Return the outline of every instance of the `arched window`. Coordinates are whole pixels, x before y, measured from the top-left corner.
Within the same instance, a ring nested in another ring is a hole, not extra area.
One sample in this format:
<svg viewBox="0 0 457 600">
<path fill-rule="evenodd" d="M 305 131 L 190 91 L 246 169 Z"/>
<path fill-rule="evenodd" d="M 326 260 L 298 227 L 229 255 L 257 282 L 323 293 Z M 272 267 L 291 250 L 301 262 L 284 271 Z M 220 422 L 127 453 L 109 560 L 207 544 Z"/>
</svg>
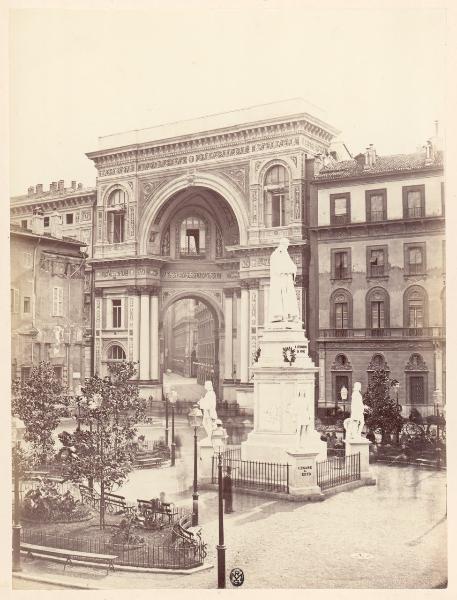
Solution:
<svg viewBox="0 0 457 600">
<path fill-rule="evenodd" d="M 108 243 L 120 243 L 125 241 L 125 215 L 127 200 L 127 195 L 125 191 L 121 189 L 116 189 L 109 194 L 107 206 L 107 227 Z"/>
<path fill-rule="evenodd" d="M 367 329 L 371 329 L 371 335 L 378 336 L 383 336 L 385 328 L 388 328 L 390 323 L 390 316 L 389 295 L 385 288 L 377 287 L 368 291 L 366 298 L 366 311 Z"/>
<path fill-rule="evenodd" d="M 406 385 L 406 394 L 407 404 L 412 406 L 419 405 L 424 405 L 428 403 L 428 368 L 422 356 L 418 353 L 414 353 L 410 357 L 405 367 Z"/>
<path fill-rule="evenodd" d="M 404 326 L 410 330 L 410 335 L 422 335 L 424 327 L 427 327 L 428 318 L 427 309 L 427 293 L 423 287 L 415 285 L 410 287 L 405 291 L 404 298 Z"/>
<path fill-rule="evenodd" d="M 108 207 L 121 207 L 119 206 L 125 207 L 127 200 L 127 195 L 125 191 L 121 189 L 116 189 L 109 195 L 108 202 Z"/>
<path fill-rule="evenodd" d="M 346 337 L 348 333 L 348 330 L 352 328 L 352 296 L 347 290 L 339 289 L 332 293 L 330 300 L 330 307 L 331 327 L 335 329 L 335 336 L 342 337 Z"/>
<path fill-rule="evenodd" d="M 289 199 L 289 174 L 285 167 L 281 165 L 274 165 L 267 171 L 264 181 L 264 222 L 266 227 L 275 227 L 287 225 L 288 221 Z"/>
<path fill-rule="evenodd" d="M 116 344 L 114 345 L 113 345 L 109 348 L 108 357 L 109 360 L 125 360 L 126 356 L 125 352 L 122 347 Z"/>
<path fill-rule="evenodd" d="M 206 224 L 201 218 L 195 217 L 188 217 L 181 223 L 180 232 L 180 255 L 183 257 L 187 257 L 191 256 L 196 257 L 201 256 L 205 256 L 206 250 Z"/>
</svg>

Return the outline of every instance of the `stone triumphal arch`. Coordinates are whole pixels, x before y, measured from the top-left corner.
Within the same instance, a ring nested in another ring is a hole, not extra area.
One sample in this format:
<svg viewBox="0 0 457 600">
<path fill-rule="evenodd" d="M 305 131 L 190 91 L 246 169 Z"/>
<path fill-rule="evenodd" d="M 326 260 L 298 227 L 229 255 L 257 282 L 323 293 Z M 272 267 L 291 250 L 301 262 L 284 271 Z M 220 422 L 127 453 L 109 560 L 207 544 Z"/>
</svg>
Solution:
<svg viewBox="0 0 457 600">
<path fill-rule="evenodd" d="M 139 362 L 138 379 L 143 396 L 160 394 L 164 363 L 161 338 L 164 314 L 171 304 L 182 297 L 199 299 L 211 308 L 217 318 L 219 396 L 229 401 L 236 398 L 241 402 L 250 394 L 251 371 L 268 307 L 269 257 L 281 236 L 290 239 L 289 251 L 297 266 L 296 290 L 303 320 L 306 329 L 309 249 L 307 233 L 310 218 L 308 159 L 326 153 L 336 131 L 311 113 L 304 102 L 284 104 L 278 118 L 278 106 L 274 106 L 274 117 L 263 107 L 181 123 L 101 138 L 99 149 L 88 154 L 98 170 L 94 233 L 93 261 L 95 296 L 94 325 L 94 367 L 102 374 L 112 353 Z"/>
</svg>

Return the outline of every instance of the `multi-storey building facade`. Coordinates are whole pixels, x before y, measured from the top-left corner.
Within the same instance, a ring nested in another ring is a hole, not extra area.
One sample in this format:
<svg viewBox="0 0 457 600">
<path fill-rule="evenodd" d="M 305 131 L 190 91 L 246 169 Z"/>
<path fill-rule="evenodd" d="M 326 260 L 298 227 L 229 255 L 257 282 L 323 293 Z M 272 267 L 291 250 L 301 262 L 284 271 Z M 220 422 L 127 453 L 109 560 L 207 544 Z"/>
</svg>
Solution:
<svg viewBox="0 0 457 600">
<path fill-rule="evenodd" d="M 346 161 L 316 161 L 316 174 L 312 203 L 312 279 L 315 283 L 311 299 L 312 347 L 319 362 L 319 406 L 324 407 L 343 405 L 345 394 L 344 388 L 350 391 L 354 381 L 360 381 L 365 389 L 372 370 L 381 365 L 390 371 L 390 376 L 399 382 L 398 395 L 406 417 L 414 407 L 424 414 L 431 412 L 434 404 L 443 401 L 445 368 L 444 315 L 444 194 L 443 157 L 435 142 L 429 141 L 422 151 L 407 155 L 377 156 L 372 145 L 366 152 Z"/>
<path fill-rule="evenodd" d="M 137 381 L 143 395 L 160 394 L 163 370 L 176 369 L 171 354 L 190 364 L 194 348 L 196 361 L 208 365 L 220 399 L 249 404 L 252 387 L 252 365 L 268 313 L 269 257 L 282 236 L 290 239 L 289 253 L 297 266 L 296 292 L 313 359 L 319 364 L 318 395 L 321 407 L 341 403 L 341 389 L 360 379 L 365 388 L 372 368 L 383 363 L 400 383 L 399 398 L 405 413 L 413 406 L 425 412 L 444 394 L 444 192 L 442 154 L 435 140 L 415 154 L 378 157 L 372 147 L 352 160 L 344 144 L 336 141 L 337 132 L 302 101 L 291 101 L 101 138 L 99 149 L 88 154 L 98 171 L 95 189 L 55 181 L 45 193 L 41 185 L 29 188 L 27 196 L 12 198 L 11 221 L 27 229 L 38 207 L 43 211 L 43 232 L 56 232 L 88 243 L 84 308 L 92 307 L 92 371 L 105 375 L 107 361 L 127 359 L 138 363 Z M 175 316 L 183 299 L 197 308 L 191 330 Z M 197 333 L 193 341 L 182 341 Z"/>
<path fill-rule="evenodd" d="M 289 237 L 291 255 L 297 266 L 296 288 L 303 320 L 307 328 L 307 309 L 309 248 L 307 237 L 309 181 L 313 174 L 309 167 L 313 157 L 328 150 L 337 131 L 323 121 L 303 101 L 292 101 L 102 138 L 99 149 L 88 154 L 98 170 L 92 264 L 95 284 L 94 366 L 100 372 L 114 345 L 129 359 L 140 362 L 138 381 L 143 393 L 148 395 L 159 389 L 162 375 L 163 321 L 168 308 L 177 300 L 190 298 L 206 304 L 214 319 L 214 358 L 220 397 L 229 400 L 250 390 L 253 360 L 263 328 L 267 306 L 269 278 L 269 256 L 281 237 Z"/>
<path fill-rule="evenodd" d="M 43 189 L 43 184 L 29 187 L 26 195 L 18 196 L 11 198 L 11 222 L 23 228 L 30 228 L 34 211 L 39 208 L 43 215 L 43 227 L 44 233 L 51 233 L 52 225 L 57 220 L 50 218 L 59 215 L 59 229 L 62 235 L 80 241 L 85 245 L 87 254 L 91 256 L 92 249 L 93 209 L 95 202 L 95 188 L 83 188 L 82 184 L 72 181 L 71 186 L 66 188 L 63 179 L 59 181 L 51 183 L 48 190 Z"/>
<path fill-rule="evenodd" d="M 91 356 L 90 288 L 90 280 L 85 271 L 87 255 L 81 242 L 62 235 L 59 216 L 51 217 L 50 229 L 53 234 L 45 233 L 43 215 L 38 210 L 28 221 L 29 227 L 11 225 L 11 296 L 12 340 L 12 378 L 28 379 L 32 366 L 43 360 L 49 361 L 70 394 L 78 391 L 80 384 L 92 373 Z"/>
</svg>

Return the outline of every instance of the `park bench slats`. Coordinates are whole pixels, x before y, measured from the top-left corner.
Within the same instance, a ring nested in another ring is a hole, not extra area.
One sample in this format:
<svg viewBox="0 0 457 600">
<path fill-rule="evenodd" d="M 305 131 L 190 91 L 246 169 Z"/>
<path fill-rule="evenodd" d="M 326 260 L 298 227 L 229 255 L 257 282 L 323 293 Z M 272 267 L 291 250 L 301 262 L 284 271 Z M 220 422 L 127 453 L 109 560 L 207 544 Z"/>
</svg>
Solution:
<svg viewBox="0 0 457 600">
<path fill-rule="evenodd" d="M 83 560 L 99 562 L 103 562 L 107 564 L 107 573 L 111 568 L 114 572 L 114 562 L 118 557 L 117 555 L 101 554 L 64 549 L 42 546 L 21 542 L 21 549 L 26 550 L 31 557 L 33 553 L 54 556 L 61 556 L 67 558 L 64 567 L 64 571 L 68 564 L 71 564 L 73 560 Z"/>
</svg>

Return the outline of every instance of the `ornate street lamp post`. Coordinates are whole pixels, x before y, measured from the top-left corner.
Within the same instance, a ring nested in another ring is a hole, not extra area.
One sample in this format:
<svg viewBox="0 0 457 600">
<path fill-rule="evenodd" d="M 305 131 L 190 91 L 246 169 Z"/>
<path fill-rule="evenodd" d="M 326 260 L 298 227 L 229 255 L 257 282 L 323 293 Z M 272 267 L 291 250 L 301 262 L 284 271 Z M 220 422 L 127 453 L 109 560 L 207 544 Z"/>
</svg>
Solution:
<svg viewBox="0 0 457 600">
<path fill-rule="evenodd" d="M 165 403 L 165 444 L 168 448 L 169 426 L 168 403 L 169 399 L 169 389 L 166 385 L 163 388 L 163 395 Z"/>
<path fill-rule="evenodd" d="M 13 572 L 21 571 L 20 542 L 21 535 L 20 512 L 20 499 L 19 494 L 20 476 L 19 453 L 21 442 L 23 438 L 25 430 L 25 426 L 22 420 L 14 416 L 12 419 L 12 430 L 13 452 L 14 498 L 13 533 L 12 537 L 13 549 L 13 564 L 12 566 Z"/>
<path fill-rule="evenodd" d="M 400 381 L 399 383 L 398 379 L 394 385 L 396 392 L 396 407 L 398 412 L 400 412 L 401 408 L 399 404 L 399 395 Z M 397 427 L 396 436 L 396 444 L 399 445 L 400 439 L 400 431 Z"/>
<path fill-rule="evenodd" d="M 175 441 L 175 406 L 177 399 L 177 392 L 174 390 L 172 390 L 169 395 L 169 401 L 171 405 L 172 413 L 172 432 L 171 455 L 171 466 L 175 465 L 176 446 Z"/>
<path fill-rule="evenodd" d="M 197 404 L 194 406 L 188 415 L 188 421 L 190 426 L 194 428 L 194 468 L 193 491 L 193 503 L 192 526 L 198 526 L 198 484 L 197 461 L 197 430 L 202 425 L 203 419 L 203 413 Z"/>
<path fill-rule="evenodd" d="M 218 418 L 217 423 L 217 427 L 212 433 L 211 440 L 214 451 L 218 458 L 218 495 L 219 517 L 219 542 L 217 546 L 218 566 L 218 589 L 225 588 L 225 552 L 226 548 L 224 542 L 223 504 L 223 497 L 222 462 L 223 453 L 226 443 L 227 434 L 222 427 L 222 423 Z"/>
</svg>

